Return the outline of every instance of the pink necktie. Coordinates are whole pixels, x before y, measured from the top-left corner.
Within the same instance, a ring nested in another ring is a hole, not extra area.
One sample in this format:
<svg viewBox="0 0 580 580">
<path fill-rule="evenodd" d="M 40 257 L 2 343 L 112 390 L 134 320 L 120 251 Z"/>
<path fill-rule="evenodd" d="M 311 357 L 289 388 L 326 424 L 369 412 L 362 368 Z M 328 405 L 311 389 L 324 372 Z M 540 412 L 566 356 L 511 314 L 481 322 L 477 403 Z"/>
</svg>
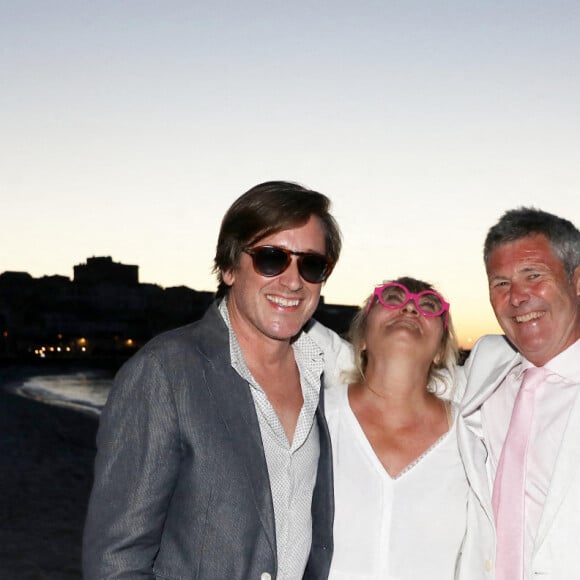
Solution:
<svg viewBox="0 0 580 580">
<path fill-rule="evenodd" d="M 496 580 L 523 580 L 524 560 L 524 514 L 526 457 L 529 437 L 534 411 L 535 390 L 543 381 L 547 373 L 543 367 L 533 367 L 526 370 L 524 377 L 516 398 L 506 438 L 502 450 L 494 483 L 492 501 L 496 524 L 497 539 L 496 562 Z"/>
</svg>

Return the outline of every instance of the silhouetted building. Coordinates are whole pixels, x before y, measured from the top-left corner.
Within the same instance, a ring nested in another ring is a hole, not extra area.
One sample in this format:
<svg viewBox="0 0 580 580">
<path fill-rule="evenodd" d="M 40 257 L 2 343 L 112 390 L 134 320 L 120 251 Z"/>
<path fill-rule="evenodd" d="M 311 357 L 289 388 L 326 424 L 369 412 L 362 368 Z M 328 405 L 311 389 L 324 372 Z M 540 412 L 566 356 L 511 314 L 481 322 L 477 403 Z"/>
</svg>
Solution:
<svg viewBox="0 0 580 580">
<path fill-rule="evenodd" d="M 57 275 L 34 278 L 26 272 L 5 272 L 0 275 L 0 357 L 7 358 L 25 356 L 40 358 L 63 357 L 126 357 L 133 353 L 149 339 L 163 331 L 189 323 L 201 318 L 214 299 L 214 292 L 197 291 L 184 286 L 163 288 L 155 284 L 139 284 L 138 279 L 138 266 L 116 263 L 109 257 L 91 257 L 86 263 L 73 266 L 74 279 Z M 358 308 L 352 306 L 327 305 L 322 297 L 314 317 L 343 336 Z"/>
<path fill-rule="evenodd" d="M 346 337 L 352 319 L 358 310 L 358 306 L 338 305 L 327 305 L 324 300 L 324 297 L 321 296 L 317 310 L 315 311 L 314 318 L 343 337 Z"/>
<path fill-rule="evenodd" d="M 85 263 L 74 266 L 74 280 L 64 276 L 45 276 L 37 279 L 24 272 L 5 272 L 0 275 L 0 357 L 30 355 L 45 358 L 55 356 L 124 356 L 132 353 L 153 336 L 163 331 L 198 319 L 212 302 L 214 294 L 210 292 L 197 292 L 184 287 L 164 289 L 155 284 L 138 284 L 138 266 L 116 263 L 109 257 L 92 257 Z"/>
<path fill-rule="evenodd" d="M 87 263 L 83 264 L 75 265 L 73 269 L 74 273 L 73 282 L 80 284 L 99 284 L 107 282 L 115 284 L 138 285 L 138 266 L 134 265 L 129 265 L 113 262 L 112 257 L 93 257 L 87 259 Z"/>
</svg>

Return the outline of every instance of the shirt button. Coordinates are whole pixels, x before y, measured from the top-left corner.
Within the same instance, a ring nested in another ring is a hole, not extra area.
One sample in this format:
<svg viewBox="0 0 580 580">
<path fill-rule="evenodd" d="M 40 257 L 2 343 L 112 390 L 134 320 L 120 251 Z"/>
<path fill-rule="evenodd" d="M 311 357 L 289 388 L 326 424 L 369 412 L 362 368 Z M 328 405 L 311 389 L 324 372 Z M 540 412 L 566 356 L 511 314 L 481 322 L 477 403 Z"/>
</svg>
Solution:
<svg viewBox="0 0 580 580">
<path fill-rule="evenodd" d="M 265 572 L 261 574 L 260 580 L 271 580 L 271 578 L 272 578 L 270 573 Z"/>
<path fill-rule="evenodd" d="M 490 572 L 492 569 L 492 562 L 489 558 L 485 563 L 485 568 L 486 572 Z"/>
</svg>

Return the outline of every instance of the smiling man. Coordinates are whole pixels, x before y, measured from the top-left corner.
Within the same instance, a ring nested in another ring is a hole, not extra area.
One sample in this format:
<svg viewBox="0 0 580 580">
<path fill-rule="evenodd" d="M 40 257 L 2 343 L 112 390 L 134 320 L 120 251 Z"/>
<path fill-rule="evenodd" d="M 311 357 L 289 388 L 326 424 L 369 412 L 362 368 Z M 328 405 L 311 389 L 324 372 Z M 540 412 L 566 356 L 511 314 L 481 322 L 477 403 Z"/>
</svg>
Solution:
<svg viewBox="0 0 580 580">
<path fill-rule="evenodd" d="M 100 421 L 94 485 L 89 506 L 83 548 L 84 580 L 150 578 L 212 580 L 327 579 L 332 552 L 333 491 L 329 433 L 323 413 L 322 378 L 326 356 L 333 366 L 343 357 L 349 360 L 350 350 L 330 331 L 309 321 L 319 302 L 321 287 L 331 273 L 341 250 L 341 238 L 326 196 L 291 182 L 268 182 L 256 186 L 237 199 L 224 216 L 218 239 L 214 268 L 219 280 L 217 300 L 200 322 L 160 335 L 144 347 L 119 371 Z"/>
<path fill-rule="evenodd" d="M 468 524 L 457 578 L 463 579 L 494 578 L 498 580 L 517 580 L 540 577 L 552 580 L 580 579 L 580 551 L 577 544 L 580 531 L 580 318 L 580 232 L 570 221 L 534 208 L 519 208 L 505 213 L 489 231 L 484 246 L 484 259 L 488 276 L 490 301 L 505 336 L 486 336 L 479 340 L 466 363 L 467 386 L 458 427 L 458 440 L 471 488 L 468 509 Z"/>
</svg>

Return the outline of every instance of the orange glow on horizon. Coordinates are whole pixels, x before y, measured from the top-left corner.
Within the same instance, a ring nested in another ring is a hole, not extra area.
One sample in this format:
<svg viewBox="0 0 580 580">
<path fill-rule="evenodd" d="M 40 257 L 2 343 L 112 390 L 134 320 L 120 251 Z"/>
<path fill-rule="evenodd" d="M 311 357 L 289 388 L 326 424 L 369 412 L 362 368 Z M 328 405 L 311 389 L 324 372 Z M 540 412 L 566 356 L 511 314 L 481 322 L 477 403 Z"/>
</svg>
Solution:
<svg viewBox="0 0 580 580">
<path fill-rule="evenodd" d="M 488 320 L 478 320 L 471 322 L 467 322 L 463 324 L 455 324 L 456 332 L 460 349 L 470 350 L 480 337 L 487 334 L 504 334 L 496 320 L 492 318 Z"/>
</svg>

